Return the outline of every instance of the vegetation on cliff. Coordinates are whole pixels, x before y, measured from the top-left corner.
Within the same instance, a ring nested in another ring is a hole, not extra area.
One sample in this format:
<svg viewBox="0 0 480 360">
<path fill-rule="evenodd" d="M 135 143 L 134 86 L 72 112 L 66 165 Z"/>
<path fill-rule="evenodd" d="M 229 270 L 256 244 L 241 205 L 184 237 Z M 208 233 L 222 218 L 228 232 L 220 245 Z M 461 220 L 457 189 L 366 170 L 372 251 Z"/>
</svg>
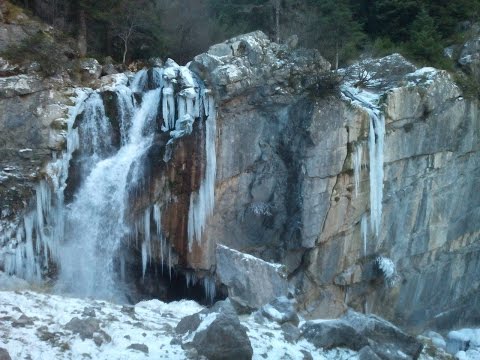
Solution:
<svg viewBox="0 0 480 360">
<path fill-rule="evenodd" d="M 103 1 L 83 0 L 15 0 L 17 4 L 22 6 L 60 30 L 78 38 L 81 55 L 89 54 L 95 56 L 111 55 L 119 62 L 159 55 L 172 57 L 184 63 L 210 45 L 242 32 L 261 30 L 270 35 L 273 40 L 286 41 L 292 34 L 297 34 L 301 45 L 318 48 L 333 65 L 342 65 L 359 53 L 367 51 L 375 55 L 383 55 L 388 52 L 398 51 L 421 62 L 447 67 L 442 53 L 443 48 L 459 40 L 468 27 L 465 22 L 474 22 L 478 20 L 480 0 L 437 1 L 397 0 L 246 0 L 107 0 Z"/>
</svg>

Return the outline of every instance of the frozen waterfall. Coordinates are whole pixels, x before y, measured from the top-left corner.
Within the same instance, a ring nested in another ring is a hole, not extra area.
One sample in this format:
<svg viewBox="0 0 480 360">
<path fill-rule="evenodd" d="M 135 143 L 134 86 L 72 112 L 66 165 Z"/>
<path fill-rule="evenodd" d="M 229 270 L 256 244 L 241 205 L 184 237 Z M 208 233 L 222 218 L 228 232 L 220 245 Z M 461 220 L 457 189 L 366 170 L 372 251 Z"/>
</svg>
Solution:
<svg viewBox="0 0 480 360">
<path fill-rule="evenodd" d="M 378 239 L 380 233 L 382 217 L 383 185 L 384 172 L 383 168 L 384 162 L 385 119 L 381 111 L 378 106 L 378 98 L 375 94 L 349 86 L 342 86 L 343 95 L 349 99 L 354 104 L 364 109 L 369 114 L 369 129 L 368 142 L 369 164 L 370 196 L 370 223 L 372 231 Z M 354 171 L 355 193 L 358 194 L 362 156 L 362 147 L 360 143 L 356 148 L 353 157 Z M 362 226 L 362 233 L 366 234 Z"/>
<path fill-rule="evenodd" d="M 139 71 L 128 83 L 117 83 L 110 89 L 114 95 L 116 119 L 109 119 L 101 91 L 78 90 L 75 106 L 71 108 L 68 121 L 67 149 L 47 166 L 47 178 L 39 183 L 35 200 L 16 231 L 17 245 L 6 258 L 6 271 L 33 281 L 40 280 L 48 265 L 54 263 L 58 268 L 57 291 L 75 295 L 124 301 L 121 280 L 125 280 L 126 261 L 122 248 L 132 246 L 139 250 L 141 274 L 144 278 L 154 257 L 169 270 L 170 280 L 176 250 L 161 228 L 164 203 L 157 199 L 134 216 L 129 201 L 129 196 L 145 186 L 145 167 L 143 163 L 156 135 L 162 132 L 169 134 L 169 144 L 192 132 L 195 121 L 206 121 L 198 128 L 205 132 L 205 162 L 199 189 L 191 194 L 185 231 L 188 235 L 187 249 L 191 249 L 193 240 L 200 241 L 208 218 L 213 211 L 216 168 L 215 138 L 216 126 L 214 99 L 200 81 L 188 69 L 168 60 L 165 67 Z M 69 165 L 75 155 L 76 179 L 73 197 L 67 205 L 64 199 L 69 177 Z M 204 281 L 206 296 L 213 299 L 215 284 L 208 279 Z M 119 138 L 114 141 L 115 131 L 119 131 Z"/>
</svg>

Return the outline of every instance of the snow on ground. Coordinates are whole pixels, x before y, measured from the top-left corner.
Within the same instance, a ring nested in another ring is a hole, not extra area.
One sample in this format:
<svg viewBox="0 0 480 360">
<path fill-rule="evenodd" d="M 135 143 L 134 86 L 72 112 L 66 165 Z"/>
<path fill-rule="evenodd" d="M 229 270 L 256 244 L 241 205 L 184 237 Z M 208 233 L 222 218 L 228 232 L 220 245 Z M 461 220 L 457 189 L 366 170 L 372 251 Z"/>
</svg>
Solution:
<svg viewBox="0 0 480 360">
<path fill-rule="evenodd" d="M 132 307 L 126 307 L 98 300 L 70 298 L 54 295 L 37 293 L 32 291 L 0 291 L 0 348 L 5 348 L 13 359 L 49 360 L 58 359 L 106 359 L 110 360 L 131 359 L 187 359 L 185 351 L 178 345 L 172 345 L 171 341 L 175 333 L 174 329 L 181 318 L 199 311 L 204 308 L 193 301 L 184 300 L 167 304 L 157 300 L 143 301 Z M 254 352 L 254 359 L 304 359 L 304 353 L 311 354 L 313 359 L 325 360 L 336 359 L 340 360 L 357 359 L 356 353 L 348 350 L 334 350 L 326 352 L 317 349 L 305 339 L 293 344 L 286 341 L 279 325 L 275 323 L 257 324 L 252 316 L 241 316 L 241 323 L 247 327 Z M 66 324 L 74 317 L 81 319 L 95 319 L 99 321 L 101 329 L 111 338 L 111 342 L 105 341 L 99 345 L 94 344 L 101 336 L 94 335 L 93 339 L 82 340 L 78 334 L 66 329 Z M 148 346 L 148 354 L 136 349 L 126 349 L 133 344 L 142 344 Z"/>
<path fill-rule="evenodd" d="M 134 306 L 124 306 L 97 300 L 72 298 L 29 291 L 0 291 L 0 348 L 5 348 L 13 359 L 45 360 L 62 359 L 106 359 L 110 360 L 133 359 L 188 359 L 187 355 L 180 345 L 171 344 L 175 332 L 175 328 L 181 318 L 200 311 L 205 308 L 192 301 L 184 300 L 167 304 L 158 300 L 142 301 Z M 317 360 L 352 360 L 359 359 L 357 353 L 346 349 L 336 349 L 325 351 L 317 349 L 309 342 L 303 339 L 293 343 L 286 340 L 280 325 L 273 322 L 257 323 L 254 314 L 240 316 L 241 323 L 246 327 L 254 352 L 253 360 L 293 360 L 311 358 Z M 75 317 L 82 320 L 98 321 L 100 327 L 92 338 L 81 339 L 80 335 L 68 330 L 66 325 Z M 480 360 L 480 351 L 471 349 L 457 353 L 457 359 L 468 360 Z M 468 334 L 470 341 L 473 333 L 476 342 L 477 331 L 460 332 L 462 339 Z M 423 353 L 420 360 L 431 360 L 436 358 Z M 208 315 L 203 321 L 208 322 Z"/>
</svg>

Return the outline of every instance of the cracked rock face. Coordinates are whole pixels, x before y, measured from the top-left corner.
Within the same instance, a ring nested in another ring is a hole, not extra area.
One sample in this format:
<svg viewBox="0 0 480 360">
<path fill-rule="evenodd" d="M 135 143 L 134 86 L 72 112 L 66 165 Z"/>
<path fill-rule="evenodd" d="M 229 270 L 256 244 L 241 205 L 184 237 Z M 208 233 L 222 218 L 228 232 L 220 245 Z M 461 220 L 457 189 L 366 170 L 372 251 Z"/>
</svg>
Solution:
<svg viewBox="0 0 480 360">
<path fill-rule="evenodd" d="M 448 74 L 431 68 L 418 69 L 398 55 L 364 62 L 349 69 L 346 80 L 358 89 L 375 94 L 385 118 L 386 130 L 384 153 L 383 210 L 379 235 L 362 241 L 361 218 L 370 211 L 368 138 L 370 117 L 367 111 L 341 96 L 320 95 L 311 89 L 322 82 L 329 65 L 316 51 L 291 48 L 273 43 L 260 31 L 229 40 L 196 57 L 190 65 L 215 93 L 218 107 L 216 148 L 217 167 L 215 212 L 208 223 L 200 256 L 185 255 L 186 266 L 205 271 L 215 269 L 215 245 L 221 244 L 271 262 L 284 264 L 301 310 L 311 317 L 332 317 L 342 314 L 347 306 L 381 315 L 409 327 L 448 326 L 479 318 L 480 266 L 479 261 L 480 173 L 479 156 L 480 122 L 477 102 L 465 99 Z M 2 233 L 29 200 L 42 166 L 61 145 L 63 104 L 68 104 L 68 95 L 50 88 L 34 77 L 12 76 L 0 79 L 4 85 L 0 98 L 0 182 Z M 400 280 L 391 288 L 382 282 L 372 265 L 377 256 L 387 256 L 395 264 Z M 364 150 L 357 196 L 355 190 L 353 153 L 358 144 L 363 144 Z M 193 142 L 179 145 L 178 164 L 191 159 Z M 174 208 L 165 227 L 176 233 L 176 218 L 185 215 L 186 208 Z M 183 190 L 181 178 L 192 178 L 190 171 L 180 173 L 172 171 L 178 178 L 179 195 Z M 202 168 L 201 161 L 186 168 Z"/>
<path fill-rule="evenodd" d="M 360 86 L 376 94 L 386 121 L 386 132 L 384 152 L 383 206 L 382 225 L 378 238 L 367 235 L 366 254 L 363 249 L 361 230 L 361 215 L 370 211 L 368 142 L 369 114 L 364 110 L 339 97 L 312 97 L 304 87 L 302 92 L 286 85 L 288 80 L 279 76 L 271 57 L 256 55 L 274 53 L 272 49 L 262 50 L 268 41 L 254 33 L 223 43 L 194 59 L 207 67 L 220 99 L 218 115 L 216 210 L 207 229 L 207 238 L 266 260 L 284 264 L 290 276 L 290 282 L 296 289 L 300 307 L 313 317 L 329 317 L 341 315 L 347 306 L 378 313 L 407 327 L 420 328 L 428 325 L 440 327 L 466 321 L 475 314 L 480 284 L 472 279 L 478 277 L 479 230 L 478 225 L 480 199 L 476 190 L 479 186 L 479 120 L 477 103 L 463 98 L 461 92 L 447 73 L 430 68 L 418 69 L 397 54 L 381 59 L 368 61 L 349 69 L 351 80 L 356 78 Z M 400 280 L 393 288 L 380 281 L 371 262 L 379 255 L 389 256 L 396 265 Z M 358 197 L 354 193 L 353 152 L 356 145 L 363 142 L 365 146 Z M 314 77 L 316 73 L 299 61 L 296 68 L 301 70 L 297 73 Z M 367 81 L 360 81 L 363 69 L 368 73 Z M 248 43 L 235 51 L 237 41 Z"/>
</svg>

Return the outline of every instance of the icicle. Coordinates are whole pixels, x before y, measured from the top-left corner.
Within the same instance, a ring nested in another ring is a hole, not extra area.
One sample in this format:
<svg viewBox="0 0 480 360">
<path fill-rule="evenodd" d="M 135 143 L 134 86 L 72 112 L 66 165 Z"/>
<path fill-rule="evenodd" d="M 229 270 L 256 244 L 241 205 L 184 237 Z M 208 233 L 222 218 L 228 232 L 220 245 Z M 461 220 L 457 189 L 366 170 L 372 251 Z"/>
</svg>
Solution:
<svg viewBox="0 0 480 360">
<path fill-rule="evenodd" d="M 186 285 L 187 288 L 196 284 L 197 282 L 197 277 L 194 271 L 189 271 L 185 273 Z"/>
<path fill-rule="evenodd" d="M 216 114 L 214 100 L 212 96 L 208 96 L 208 111 L 209 115 L 206 122 L 206 166 L 205 175 L 200 186 L 199 192 L 190 194 L 190 202 L 188 218 L 188 248 L 191 252 L 194 239 L 199 244 L 208 218 L 213 212 L 214 206 L 214 195 L 216 172 L 216 151 L 215 147 L 216 131 Z"/>
<path fill-rule="evenodd" d="M 171 251 L 171 247 L 169 247 L 168 252 L 168 260 L 169 276 L 171 282 L 172 276 L 172 266 Z"/>
<path fill-rule="evenodd" d="M 142 244 L 142 252 L 141 250 L 142 258 L 142 278 L 146 277 L 145 276 L 147 264 L 148 257 L 147 250 L 147 245 L 145 241 L 143 241 Z"/>
<path fill-rule="evenodd" d="M 175 126 L 175 104 L 173 94 L 173 86 L 169 83 L 164 86 L 163 90 L 162 103 L 162 111 L 164 122 L 163 127 L 163 131 L 172 130 Z"/>
<path fill-rule="evenodd" d="M 373 110 L 370 110 L 369 150 L 370 170 L 370 196 L 371 218 L 370 218 L 372 230 L 378 238 L 380 230 L 382 213 L 383 189 L 383 153 L 385 129 L 385 122 L 382 115 L 378 116 Z"/>
<path fill-rule="evenodd" d="M 205 276 L 203 279 L 203 285 L 205 293 L 206 300 L 210 303 L 213 303 L 216 293 L 216 287 L 214 278 L 209 276 Z"/>
<path fill-rule="evenodd" d="M 126 270 L 125 257 L 123 253 L 120 257 L 120 272 L 121 280 L 124 281 L 125 281 L 126 277 Z"/>
<path fill-rule="evenodd" d="M 147 252 L 150 262 L 152 257 L 151 244 L 150 221 L 151 213 L 151 208 L 147 207 L 144 212 L 144 240 L 146 244 L 147 248 Z"/>
<path fill-rule="evenodd" d="M 367 221 L 367 215 L 365 214 L 363 214 L 361 220 L 361 235 L 363 240 L 363 244 L 364 256 L 368 255 L 367 254 L 367 234 L 368 230 Z"/>
<path fill-rule="evenodd" d="M 152 70 L 153 84 L 155 89 L 156 88 L 162 88 L 164 83 L 163 76 L 164 71 L 163 70 L 162 68 L 154 67 Z"/>
<path fill-rule="evenodd" d="M 354 156 L 353 154 L 354 171 L 355 191 L 355 196 L 357 197 L 358 195 L 360 183 L 361 170 L 362 162 L 363 149 L 362 144 L 358 144 L 355 149 Z"/>
</svg>

